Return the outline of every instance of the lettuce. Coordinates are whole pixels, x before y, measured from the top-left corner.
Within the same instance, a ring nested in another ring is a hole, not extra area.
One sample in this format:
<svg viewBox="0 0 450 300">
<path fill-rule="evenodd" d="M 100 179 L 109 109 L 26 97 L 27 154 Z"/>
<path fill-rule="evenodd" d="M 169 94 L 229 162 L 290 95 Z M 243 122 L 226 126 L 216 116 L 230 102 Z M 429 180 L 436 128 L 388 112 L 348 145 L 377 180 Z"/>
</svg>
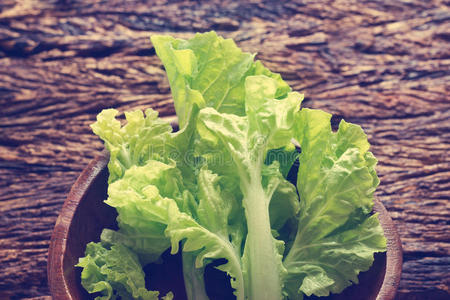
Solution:
<svg viewBox="0 0 450 300">
<path fill-rule="evenodd" d="M 211 264 L 228 275 L 236 300 L 302 299 L 304 294 L 320 296 L 341 292 L 345 287 L 358 282 L 358 273 L 370 269 L 375 252 L 385 251 L 386 242 L 376 214 L 371 214 L 374 192 L 379 182 L 375 169 L 376 160 L 369 150 L 370 145 L 361 127 L 342 121 L 337 132 L 331 130 L 329 114 L 318 110 L 300 109 L 302 95 L 292 91 L 279 74 L 272 73 L 250 54 L 242 52 L 232 41 L 208 32 L 184 41 L 168 36 L 152 36 L 152 42 L 166 69 L 181 130 L 176 132 L 151 109 L 124 113 L 128 124 L 123 126 L 115 118 L 118 112 L 112 109 L 101 111 L 92 127 L 110 152 L 108 198 L 105 203 L 117 209 L 118 230 L 104 229 L 100 242 L 88 244 L 85 257 L 80 259 L 83 286 L 91 293 L 101 292 L 103 299 L 123 298 L 158 299 L 158 292 L 145 290 L 143 267 L 149 263 L 160 261 L 163 253 L 169 249 L 172 254 L 182 251 L 183 273 L 188 299 L 209 299 L 204 276 L 207 264 Z M 290 181 L 293 173 L 297 173 L 297 182 Z M 300 145 L 301 152 L 292 143 Z M 165 299 L 178 295 L 168 294 Z"/>
<path fill-rule="evenodd" d="M 159 299 L 159 292 L 155 291 L 148 291 L 145 287 L 144 273 L 136 255 L 127 248 L 119 243 L 109 247 L 105 247 L 98 243 L 90 243 L 86 246 L 86 256 L 81 258 L 77 266 L 84 268 L 81 275 L 83 287 L 90 293 L 100 293 L 102 296 L 97 297 L 97 299 L 116 299 L 120 297 L 120 299 L 138 299 L 155 300 Z M 173 299 L 173 294 L 169 293 L 165 296 L 161 298 L 164 300 L 169 300 Z"/>
<path fill-rule="evenodd" d="M 319 110 L 302 109 L 297 115 L 295 137 L 303 148 L 299 158 L 300 166 L 298 172 L 297 185 L 301 201 L 297 233 L 291 249 L 284 259 L 284 264 L 288 271 L 286 289 L 290 299 L 299 299 L 299 291 L 308 295 L 327 296 L 330 292 L 339 293 L 353 282 L 358 283 L 357 275 L 361 271 L 367 271 L 372 264 L 374 252 L 384 251 L 386 242 L 376 215 L 370 215 L 373 203 L 373 194 L 379 182 L 374 169 L 376 161 L 370 151 L 366 136 L 359 126 L 342 121 L 337 132 L 332 133 L 330 123 L 331 115 Z"/>
</svg>

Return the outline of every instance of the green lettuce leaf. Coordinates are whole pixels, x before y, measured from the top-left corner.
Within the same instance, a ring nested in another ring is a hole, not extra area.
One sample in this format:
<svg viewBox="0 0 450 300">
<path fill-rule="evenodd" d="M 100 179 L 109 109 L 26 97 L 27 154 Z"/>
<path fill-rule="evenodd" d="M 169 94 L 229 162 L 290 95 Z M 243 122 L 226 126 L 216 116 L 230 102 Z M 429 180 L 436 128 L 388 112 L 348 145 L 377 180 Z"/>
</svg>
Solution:
<svg viewBox="0 0 450 300">
<path fill-rule="evenodd" d="M 94 132 L 97 135 L 104 141 L 106 149 L 110 152 L 110 159 L 108 164 L 109 176 L 108 182 L 111 183 L 122 177 L 125 171 L 134 165 L 140 166 L 144 164 L 150 159 L 163 159 L 162 154 L 166 152 L 166 149 L 172 128 L 169 123 L 158 118 L 158 113 L 151 109 L 147 109 L 144 116 L 143 112 L 139 110 L 124 113 L 128 124 L 122 127 L 120 121 L 115 118 L 118 113 L 116 109 L 104 109 L 97 117 L 97 121 L 91 125 Z"/>
<path fill-rule="evenodd" d="M 180 128 L 184 128 L 194 106 L 203 107 L 211 107 L 220 112 L 232 113 L 241 116 L 245 115 L 245 78 L 252 75 L 264 75 L 274 79 L 277 85 L 276 98 L 283 98 L 291 89 L 281 78 L 279 74 L 272 73 L 258 61 L 254 62 L 254 55 L 242 52 L 231 39 L 224 39 L 213 32 L 198 33 L 190 40 L 176 39 L 170 36 L 153 35 L 151 39 L 157 54 L 165 66 L 170 85 L 179 122 Z"/>
<path fill-rule="evenodd" d="M 117 209 L 118 215 L 117 220 L 120 230 L 116 231 L 105 229 L 102 234 L 102 241 L 113 243 L 122 243 L 137 253 L 144 264 L 156 261 L 163 252 L 170 247 L 170 239 L 164 235 L 167 226 L 168 210 L 171 200 L 184 210 L 189 212 L 194 204 L 190 197 L 183 197 L 179 184 L 182 180 L 178 170 L 173 163 L 171 165 L 150 159 L 144 166 L 134 166 L 127 170 L 122 178 L 110 184 L 108 188 L 108 199 L 104 202 Z M 155 186 L 161 186 L 160 190 Z"/>
<path fill-rule="evenodd" d="M 203 158 L 211 152 L 218 153 L 225 157 L 231 157 L 228 164 L 216 167 L 220 175 L 226 178 L 237 178 L 243 196 L 242 205 L 245 210 L 248 231 L 243 255 L 244 277 L 249 299 L 281 299 L 281 277 L 284 271 L 281 261 L 283 249 L 283 242 L 275 240 L 272 236 L 269 213 L 269 204 L 273 194 L 281 182 L 285 181 L 279 170 L 279 164 L 268 166 L 264 164 L 266 154 L 269 150 L 284 147 L 290 142 L 290 131 L 294 122 L 294 118 L 302 99 L 301 95 L 294 93 L 290 93 L 283 99 L 276 99 L 277 81 L 267 76 L 248 76 L 245 81 L 245 108 L 246 116 L 238 116 L 233 114 L 221 113 L 213 108 L 205 108 L 200 111 L 198 118 L 198 131 L 201 137 L 209 146 L 201 149 Z M 270 174 L 263 177 L 263 173 Z"/>
<path fill-rule="evenodd" d="M 374 169 L 376 161 L 370 151 L 366 136 L 359 126 L 342 121 L 336 134 L 332 132 L 330 124 L 331 115 L 319 110 L 301 109 L 296 122 L 296 137 L 302 149 L 299 159 L 300 163 L 297 185 L 301 200 L 297 235 L 291 249 L 284 260 L 284 265 L 288 272 L 285 288 L 290 299 L 301 299 L 302 292 L 308 295 L 327 296 L 330 292 L 339 293 L 353 282 L 358 283 L 357 276 L 360 271 L 366 271 L 372 265 L 374 252 L 385 251 L 386 241 L 376 215 L 370 215 L 373 203 L 373 194 L 379 182 Z"/>
<path fill-rule="evenodd" d="M 100 243 L 91 243 L 86 246 L 86 256 L 80 259 L 77 266 L 83 267 L 81 276 L 83 287 L 90 293 L 99 293 L 103 296 L 96 297 L 97 300 L 119 299 L 126 299 L 159 300 L 159 292 L 155 291 L 150 291 L 145 288 L 145 277 L 138 259 L 136 255 L 126 247 L 120 244 L 114 245 L 110 247 L 105 246 Z M 169 293 L 161 299 L 169 300 L 173 299 L 173 295 Z"/>
<path fill-rule="evenodd" d="M 119 179 L 124 175 L 125 171 L 133 166 L 142 166 L 149 160 L 157 160 L 166 163 L 175 161 L 177 167 L 183 176 L 185 185 L 195 186 L 195 181 L 196 165 L 192 156 L 190 150 L 194 141 L 195 119 L 199 108 L 196 106 L 192 108 L 193 115 L 189 116 L 190 125 L 175 133 L 172 132 L 173 130 L 169 122 L 158 118 L 158 113 L 150 108 L 145 111 L 145 115 L 139 110 L 129 112 L 125 112 L 126 123 L 123 127 L 117 118 L 118 111 L 114 109 L 104 109 L 97 117 L 97 121 L 91 125 L 93 130 L 104 142 L 106 148 L 110 154 L 110 159 L 108 163 L 109 178 L 107 182 L 111 183 Z"/>
<path fill-rule="evenodd" d="M 175 164 L 166 164 L 150 159 L 144 166 L 134 166 L 127 170 L 122 178 L 109 185 L 107 204 L 117 209 L 119 231 L 103 230 L 102 241 L 114 244 L 123 244 L 135 251 L 144 264 L 154 261 L 171 245 L 171 254 L 178 253 L 180 241 L 184 252 L 193 252 L 195 257 L 184 254 L 185 259 L 194 261 L 194 267 L 201 270 L 195 271 L 189 270 L 189 274 L 196 280 L 195 284 L 201 286 L 203 278 L 199 278 L 199 274 L 208 260 L 224 258 L 228 262 L 216 268 L 228 273 L 232 279 L 232 286 L 238 299 L 244 299 L 243 281 L 239 258 L 233 245 L 229 240 L 228 223 L 228 216 L 231 210 L 231 203 L 224 200 L 221 190 L 218 184 L 218 177 L 205 167 L 200 170 L 197 181 L 197 189 L 194 196 L 183 184 L 183 180 Z M 200 299 L 198 288 L 195 294 L 196 299 Z"/>
<path fill-rule="evenodd" d="M 179 242 L 183 240 L 183 249 L 196 254 L 184 254 L 185 260 L 194 261 L 196 270 L 189 270 L 190 274 L 196 274 L 197 285 L 202 286 L 204 259 L 224 258 L 229 262 L 218 267 L 232 276 L 232 284 L 239 299 L 243 299 L 243 283 L 239 260 L 239 253 L 235 254 L 228 237 L 233 237 L 233 243 L 240 246 L 245 235 L 242 231 L 242 222 L 230 220 L 229 233 L 227 215 L 236 201 L 222 201 L 221 196 L 233 198 L 231 193 L 220 189 L 216 183 L 215 175 L 205 169 L 196 172 L 195 168 L 190 161 L 186 161 L 186 154 L 192 139 L 192 126 L 187 126 L 179 133 L 171 133 L 171 130 L 154 130 L 167 124 L 158 120 L 153 122 L 154 112 L 148 109 L 146 119 L 141 112 L 126 113 L 127 123 L 123 128 L 115 118 L 117 110 L 104 110 L 92 128 L 102 137 L 111 153 L 110 166 L 111 172 L 107 203 L 118 211 L 118 231 L 105 229 L 101 237 L 103 242 L 114 245 L 125 245 L 137 253 L 141 262 L 145 264 L 155 261 L 169 247 L 172 238 L 172 252 L 176 253 Z M 153 144 L 153 148 L 147 149 L 135 140 L 129 141 L 130 135 L 134 138 L 147 138 L 143 144 Z M 210 244 L 201 252 L 196 251 L 195 244 L 202 245 L 207 239 Z M 136 149 L 145 151 L 146 155 L 137 155 Z M 197 288 L 194 295 L 199 299 L 200 292 Z M 176 151 L 177 156 L 169 151 Z M 191 179 L 186 182 L 187 175 Z M 195 221 L 197 218 L 202 225 Z M 213 193 L 216 187 L 218 192 Z"/>
<path fill-rule="evenodd" d="M 220 270 L 226 272 L 231 278 L 231 285 L 238 300 L 245 300 L 244 284 L 240 261 L 239 252 L 231 242 L 228 224 L 229 214 L 232 209 L 231 204 L 224 199 L 218 181 L 218 176 L 205 168 L 200 169 L 198 177 L 198 189 L 197 196 L 199 201 L 196 220 L 190 216 L 180 212 L 173 205 L 169 211 L 169 215 L 168 226 L 165 234 L 171 238 L 171 250 L 173 254 L 178 252 L 179 241 L 183 241 L 183 252 L 192 252 L 196 257 L 194 262 L 192 255 L 189 259 L 194 263 L 195 268 L 203 268 L 210 260 L 225 258 L 227 262 L 216 267 Z M 188 285 L 188 295 L 193 288 L 191 281 Z M 197 278 L 196 283 L 202 285 L 201 279 Z M 198 277 L 200 272 L 188 277 Z M 197 295 L 193 295 L 193 299 L 199 299 Z"/>
</svg>

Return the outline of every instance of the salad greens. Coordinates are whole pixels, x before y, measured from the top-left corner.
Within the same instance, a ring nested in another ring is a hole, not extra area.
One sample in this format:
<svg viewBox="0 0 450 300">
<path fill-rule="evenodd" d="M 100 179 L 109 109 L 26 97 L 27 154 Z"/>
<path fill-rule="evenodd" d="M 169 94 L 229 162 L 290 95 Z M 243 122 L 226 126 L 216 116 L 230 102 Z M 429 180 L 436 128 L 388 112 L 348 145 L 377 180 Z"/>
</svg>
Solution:
<svg viewBox="0 0 450 300">
<path fill-rule="evenodd" d="M 320 110 L 300 109 L 302 95 L 292 91 L 279 74 L 272 73 L 250 54 L 242 52 L 233 41 L 208 32 L 186 40 L 165 36 L 153 36 L 151 40 L 167 72 L 180 128 L 177 133 L 153 110 L 125 112 L 127 124 L 122 126 L 114 109 L 102 110 L 92 127 L 110 153 L 108 198 L 105 202 L 117 210 L 118 230 L 104 229 L 99 243 L 88 243 L 85 255 L 77 266 L 82 267 L 82 284 L 89 293 L 97 293 L 99 299 L 159 299 L 159 292 L 146 290 L 142 266 L 158 261 L 168 248 L 172 254 L 182 251 L 183 273 L 187 298 L 198 300 L 209 299 L 205 286 L 204 272 L 207 265 L 215 261 L 216 268 L 228 274 L 236 300 L 253 300 L 302 299 L 304 295 L 328 296 L 330 292 L 337 293 L 358 280 L 358 273 L 370 269 L 375 252 L 386 251 L 386 242 L 376 214 L 371 214 L 374 192 L 379 182 L 375 169 L 376 160 L 369 150 L 369 143 L 361 127 L 342 121 L 337 132 L 331 131 L 330 115 Z M 288 181 L 288 173 L 297 172 L 297 183 Z M 161 299 L 176 299 L 176 294 L 169 293 Z M 293 139 L 301 148 L 301 152 L 292 144 Z"/>
</svg>

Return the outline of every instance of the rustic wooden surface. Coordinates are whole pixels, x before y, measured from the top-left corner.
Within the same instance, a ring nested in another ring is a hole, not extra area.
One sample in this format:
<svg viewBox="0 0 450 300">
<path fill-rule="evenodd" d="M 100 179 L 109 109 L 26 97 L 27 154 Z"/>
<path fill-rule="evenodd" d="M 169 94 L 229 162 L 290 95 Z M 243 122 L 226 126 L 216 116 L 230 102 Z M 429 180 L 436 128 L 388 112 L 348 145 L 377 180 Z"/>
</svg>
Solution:
<svg viewBox="0 0 450 300">
<path fill-rule="evenodd" d="M 48 296 L 46 261 L 50 235 L 66 194 L 81 171 L 102 148 L 100 141 L 91 133 L 89 126 L 102 108 L 113 107 L 123 110 L 150 107 L 160 110 L 160 115 L 170 117 L 174 114 L 167 79 L 148 38 L 153 33 L 168 32 L 179 37 L 189 37 L 194 32 L 214 29 L 224 36 L 234 38 L 244 50 L 254 52 L 273 71 L 280 72 L 293 88 L 306 94 L 304 106 L 324 109 L 334 114 L 336 122 L 341 118 L 361 124 L 368 134 L 379 163 L 378 170 L 381 181 L 377 194 L 392 216 L 401 235 L 404 252 L 404 269 L 397 299 L 449 299 L 450 295 L 450 158 L 448 154 L 450 139 L 450 49 L 450 2 L 437 0 L 365 1 L 338 0 L 334 1 L 268 1 L 234 2 L 225 0 L 216 2 L 144 1 L 96 0 L 1 0 L 0 9 L 0 300 Z"/>
</svg>

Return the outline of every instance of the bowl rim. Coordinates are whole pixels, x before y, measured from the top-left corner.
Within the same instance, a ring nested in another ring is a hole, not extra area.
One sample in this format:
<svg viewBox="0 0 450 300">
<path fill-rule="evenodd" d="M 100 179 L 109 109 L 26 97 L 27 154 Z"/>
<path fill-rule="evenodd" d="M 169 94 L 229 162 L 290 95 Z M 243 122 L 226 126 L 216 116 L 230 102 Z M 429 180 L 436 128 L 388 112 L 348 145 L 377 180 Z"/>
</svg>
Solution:
<svg viewBox="0 0 450 300">
<path fill-rule="evenodd" d="M 86 195 L 90 186 L 107 166 L 109 159 L 109 154 L 105 149 L 92 160 L 81 173 L 73 185 L 67 196 L 56 222 L 52 234 L 48 253 L 47 268 L 47 277 L 51 295 L 56 299 L 73 299 L 68 287 L 64 274 L 63 265 L 67 244 L 69 231 L 79 203 Z M 385 275 L 376 299 L 379 300 L 393 300 L 397 292 L 401 276 L 403 259 L 402 248 L 402 244 L 394 223 L 385 207 L 377 197 L 374 197 L 373 211 L 378 214 L 378 218 L 383 229 L 387 240 L 386 261 Z"/>
<path fill-rule="evenodd" d="M 387 210 L 378 198 L 374 197 L 374 202 L 373 211 L 378 213 L 378 218 L 384 232 L 387 241 L 386 258 L 386 269 L 384 278 L 376 299 L 379 300 L 389 300 L 394 299 L 401 279 L 403 259 L 403 252 L 401 240 L 395 225 Z"/>
<path fill-rule="evenodd" d="M 64 259 L 67 245 L 69 230 L 81 199 L 85 198 L 90 186 L 107 166 L 109 158 L 109 154 L 105 149 L 92 160 L 83 170 L 71 188 L 62 207 L 54 227 L 51 237 L 47 262 L 47 278 L 50 291 L 53 298 L 58 299 L 73 299 L 64 275 Z"/>
</svg>

